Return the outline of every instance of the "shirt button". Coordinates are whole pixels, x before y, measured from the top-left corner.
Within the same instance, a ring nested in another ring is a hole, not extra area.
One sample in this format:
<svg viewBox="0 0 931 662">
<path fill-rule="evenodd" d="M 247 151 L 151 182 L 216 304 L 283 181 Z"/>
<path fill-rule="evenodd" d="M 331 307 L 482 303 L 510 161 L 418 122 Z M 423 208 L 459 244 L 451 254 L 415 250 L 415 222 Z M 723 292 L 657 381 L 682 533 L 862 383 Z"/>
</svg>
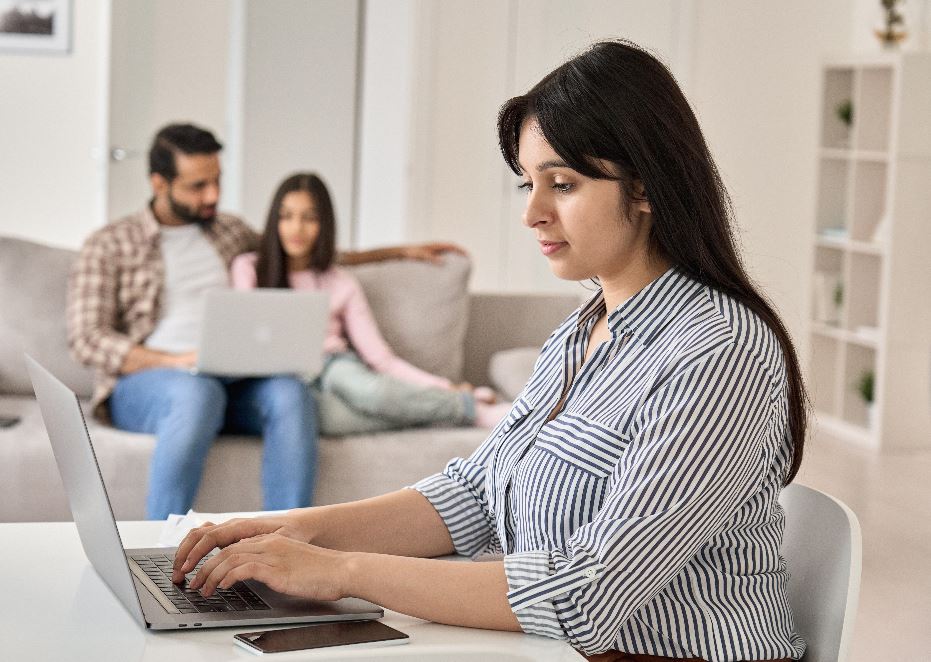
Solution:
<svg viewBox="0 0 931 662">
<path fill-rule="evenodd" d="M 592 579 L 597 575 L 597 572 L 594 568 L 590 568 L 586 570 L 585 569 L 584 574 L 587 578 Z"/>
</svg>

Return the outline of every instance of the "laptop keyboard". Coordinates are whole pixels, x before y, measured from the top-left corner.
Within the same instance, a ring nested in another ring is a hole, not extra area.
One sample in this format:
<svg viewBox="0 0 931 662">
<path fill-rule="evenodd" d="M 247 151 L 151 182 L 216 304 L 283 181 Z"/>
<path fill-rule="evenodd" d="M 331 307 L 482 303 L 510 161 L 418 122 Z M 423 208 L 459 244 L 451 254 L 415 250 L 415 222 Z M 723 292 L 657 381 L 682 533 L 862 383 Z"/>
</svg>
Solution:
<svg viewBox="0 0 931 662">
<path fill-rule="evenodd" d="M 242 582 L 237 582 L 227 589 L 218 589 L 209 597 L 205 597 L 197 590 L 190 589 L 187 584 L 209 557 L 205 557 L 193 570 L 186 575 L 185 584 L 181 587 L 171 582 L 173 559 L 161 554 L 133 555 L 131 558 L 172 604 L 183 614 L 213 612 L 239 612 L 270 609 L 269 605 Z"/>
</svg>

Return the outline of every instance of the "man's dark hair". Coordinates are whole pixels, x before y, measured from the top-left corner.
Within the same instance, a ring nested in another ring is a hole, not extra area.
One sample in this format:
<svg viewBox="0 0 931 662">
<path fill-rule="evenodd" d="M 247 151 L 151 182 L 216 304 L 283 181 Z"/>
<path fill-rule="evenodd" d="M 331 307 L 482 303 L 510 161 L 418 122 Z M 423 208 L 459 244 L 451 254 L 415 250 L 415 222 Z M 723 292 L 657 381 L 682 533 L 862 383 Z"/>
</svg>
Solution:
<svg viewBox="0 0 931 662">
<path fill-rule="evenodd" d="M 213 155 L 222 149 L 222 145 L 211 132 L 191 124 L 171 124 L 164 127 L 158 132 L 153 140 L 149 153 L 149 173 L 160 175 L 170 182 L 178 175 L 175 160 L 175 153 L 180 152 L 186 155 L 199 154 Z"/>
</svg>

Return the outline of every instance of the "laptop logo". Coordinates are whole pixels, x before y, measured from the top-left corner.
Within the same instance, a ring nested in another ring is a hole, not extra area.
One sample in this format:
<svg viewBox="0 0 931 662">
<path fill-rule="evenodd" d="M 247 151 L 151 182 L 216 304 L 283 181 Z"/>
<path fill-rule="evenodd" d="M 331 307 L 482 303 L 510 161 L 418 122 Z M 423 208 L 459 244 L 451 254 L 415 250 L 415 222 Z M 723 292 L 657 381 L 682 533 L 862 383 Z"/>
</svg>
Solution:
<svg viewBox="0 0 931 662">
<path fill-rule="evenodd" d="M 273 333 L 271 327 L 263 324 L 257 327 L 254 331 L 254 338 L 258 343 L 267 344 L 272 341 Z"/>
</svg>

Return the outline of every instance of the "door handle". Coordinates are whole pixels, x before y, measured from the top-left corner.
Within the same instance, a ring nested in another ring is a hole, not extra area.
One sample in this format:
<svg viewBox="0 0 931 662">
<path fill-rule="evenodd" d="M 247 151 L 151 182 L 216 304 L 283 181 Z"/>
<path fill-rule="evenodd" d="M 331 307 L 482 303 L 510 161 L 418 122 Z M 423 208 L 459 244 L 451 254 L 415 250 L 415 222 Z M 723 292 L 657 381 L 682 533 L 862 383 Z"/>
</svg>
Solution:
<svg viewBox="0 0 931 662">
<path fill-rule="evenodd" d="M 110 149 L 109 155 L 111 161 L 120 162 L 132 158 L 138 158 L 141 154 L 141 150 L 132 149 L 120 147 L 117 146 Z"/>
</svg>

